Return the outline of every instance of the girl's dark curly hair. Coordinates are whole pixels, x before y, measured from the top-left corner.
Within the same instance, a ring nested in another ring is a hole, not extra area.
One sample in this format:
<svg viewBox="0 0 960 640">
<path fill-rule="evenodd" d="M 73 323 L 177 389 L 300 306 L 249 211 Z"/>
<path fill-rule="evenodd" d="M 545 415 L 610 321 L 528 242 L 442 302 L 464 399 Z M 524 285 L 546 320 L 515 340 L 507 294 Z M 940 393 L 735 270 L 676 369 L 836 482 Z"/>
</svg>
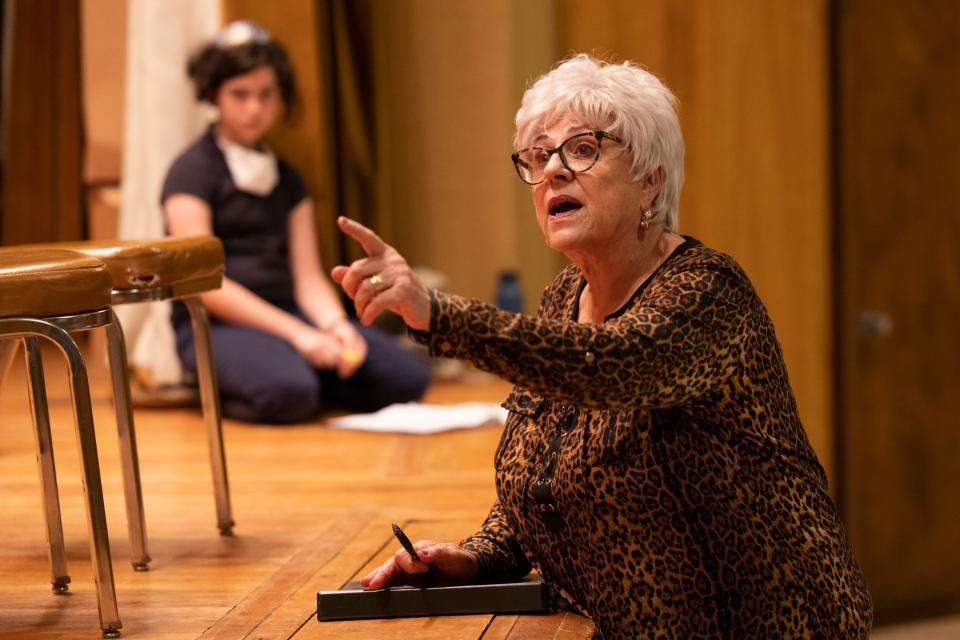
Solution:
<svg viewBox="0 0 960 640">
<path fill-rule="evenodd" d="M 193 81 L 197 100 L 214 104 L 220 87 L 227 80 L 262 67 L 271 67 L 276 76 L 283 101 L 289 111 L 296 98 L 296 90 L 293 72 L 285 50 L 277 43 L 268 37 L 261 28 L 256 37 L 239 44 L 231 44 L 221 36 L 203 48 L 190 58 L 187 68 L 189 78 Z"/>
</svg>

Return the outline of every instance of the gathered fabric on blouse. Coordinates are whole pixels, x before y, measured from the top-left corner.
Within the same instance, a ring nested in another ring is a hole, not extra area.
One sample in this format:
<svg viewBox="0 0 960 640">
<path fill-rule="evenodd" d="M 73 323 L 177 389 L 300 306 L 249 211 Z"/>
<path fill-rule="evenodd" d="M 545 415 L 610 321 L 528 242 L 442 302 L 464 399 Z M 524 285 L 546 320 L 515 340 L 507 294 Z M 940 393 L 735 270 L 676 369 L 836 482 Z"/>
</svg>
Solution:
<svg viewBox="0 0 960 640">
<path fill-rule="evenodd" d="M 771 320 L 744 272 L 732 259 L 688 237 L 620 309 L 601 324 L 576 323 L 584 277 L 575 265 L 562 271 L 544 293 L 537 317 L 508 313 L 479 302 L 432 290 L 431 331 L 413 334 L 439 356 L 465 359 L 516 384 L 504 405 L 510 412 L 495 458 L 497 500 L 479 531 L 460 543 L 477 556 L 482 581 L 517 579 L 534 567 L 556 593 L 596 623 L 598 636 L 606 640 L 645 638 L 864 638 L 870 633 L 872 606 L 869 591 L 827 490 L 826 476 L 804 432 Z"/>
</svg>

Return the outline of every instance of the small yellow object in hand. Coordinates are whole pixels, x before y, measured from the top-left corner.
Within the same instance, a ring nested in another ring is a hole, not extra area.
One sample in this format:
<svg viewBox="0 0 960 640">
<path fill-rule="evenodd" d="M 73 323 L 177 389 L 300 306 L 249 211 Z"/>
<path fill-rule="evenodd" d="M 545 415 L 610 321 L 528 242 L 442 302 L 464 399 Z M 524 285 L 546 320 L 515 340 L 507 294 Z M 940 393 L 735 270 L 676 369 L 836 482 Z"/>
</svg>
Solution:
<svg viewBox="0 0 960 640">
<path fill-rule="evenodd" d="M 356 349 L 351 347 L 344 347 L 341 351 L 341 360 L 348 364 L 355 364 L 361 362 L 361 356 L 360 352 Z"/>
</svg>

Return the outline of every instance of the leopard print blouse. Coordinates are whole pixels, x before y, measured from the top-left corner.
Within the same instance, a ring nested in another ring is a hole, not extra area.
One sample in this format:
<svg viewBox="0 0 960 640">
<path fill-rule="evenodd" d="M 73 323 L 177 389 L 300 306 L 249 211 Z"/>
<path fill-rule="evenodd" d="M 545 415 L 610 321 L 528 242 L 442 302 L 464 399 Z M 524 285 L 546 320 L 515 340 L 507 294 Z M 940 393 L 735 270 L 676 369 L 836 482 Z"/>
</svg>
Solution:
<svg viewBox="0 0 960 640">
<path fill-rule="evenodd" d="M 498 498 L 479 532 L 460 544 L 477 555 L 482 580 L 515 579 L 535 567 L 555 592 L 595 622 L 598 636 L 605 639 L 666 638 L 864 638 L 873 622 L 870 595 L 827 490 L 826 477 L 804 433 L 772 322 L 743 270 L 730 258 L 688 238 L 657 270 L 622 309 L 598 326 L 575 322 L 584 279 L 574 265 L 563 270 L 545 291 L 537 318 L 503 312 L 486 304 L 432 291 L 431 330 L 419 336 L 437 356 L 461 358 L 516 384 L 504 405 L 510 412 L 495 458 Z"/>
</svg>

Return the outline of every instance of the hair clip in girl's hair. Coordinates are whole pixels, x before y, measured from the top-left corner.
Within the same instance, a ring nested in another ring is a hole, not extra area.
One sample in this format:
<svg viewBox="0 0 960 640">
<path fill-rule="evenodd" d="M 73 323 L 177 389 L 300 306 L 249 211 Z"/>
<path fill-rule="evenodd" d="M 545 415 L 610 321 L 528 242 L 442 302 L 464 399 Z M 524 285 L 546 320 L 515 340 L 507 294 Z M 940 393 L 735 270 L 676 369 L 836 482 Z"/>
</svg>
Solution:
<svg viewBox="0 0 960 640">
<path fill-rule="evenodd" d="M 229 48 L 253 43 L 262 44 L 268 43 L 270 40 L 269 32 L 259 25 L 253 22 L 252 21 L 234 21 L 225 26 L 217 35 L 214 40 L 214 44 L 221 48 Z"/>
</svg>

